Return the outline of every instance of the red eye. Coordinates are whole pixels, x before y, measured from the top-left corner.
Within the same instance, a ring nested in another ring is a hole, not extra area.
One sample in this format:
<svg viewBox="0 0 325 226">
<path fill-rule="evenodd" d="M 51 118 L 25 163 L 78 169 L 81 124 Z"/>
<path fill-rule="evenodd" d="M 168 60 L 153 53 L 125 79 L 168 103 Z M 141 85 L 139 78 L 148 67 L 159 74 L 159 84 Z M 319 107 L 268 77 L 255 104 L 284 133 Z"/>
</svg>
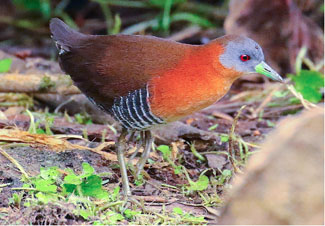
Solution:
<svg viewBox="0 0 325 226">
<path fill-rule="evenodd" d="M 241 54 L 240 59 L 245 62 L 246 61 L 250 60 L 250 56 L 248 55 L 242 55 Z"/>
</svg>

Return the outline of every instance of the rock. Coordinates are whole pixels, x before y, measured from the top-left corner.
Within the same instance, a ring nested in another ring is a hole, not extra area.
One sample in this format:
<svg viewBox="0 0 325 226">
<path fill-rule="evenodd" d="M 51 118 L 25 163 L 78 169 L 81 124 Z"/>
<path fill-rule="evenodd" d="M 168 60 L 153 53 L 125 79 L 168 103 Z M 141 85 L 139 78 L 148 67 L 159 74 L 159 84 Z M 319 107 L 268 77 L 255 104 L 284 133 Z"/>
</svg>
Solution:
<svg viewBox="0 0 325 226">
<path fill-rule="evenodd" d="M 245 174 L 234 179 L 233 188 L 229 195 L 228 202 L 220 219 L 219 224 L 317 224 L 324 224 L 324 130 L 324 109 L 321 107 L 304 112 L 300 115 L 284 119 L 276 130 L 271 134 L 263 145 L 259 153 L 253 156 L 249 162 Z"/>
</svg>

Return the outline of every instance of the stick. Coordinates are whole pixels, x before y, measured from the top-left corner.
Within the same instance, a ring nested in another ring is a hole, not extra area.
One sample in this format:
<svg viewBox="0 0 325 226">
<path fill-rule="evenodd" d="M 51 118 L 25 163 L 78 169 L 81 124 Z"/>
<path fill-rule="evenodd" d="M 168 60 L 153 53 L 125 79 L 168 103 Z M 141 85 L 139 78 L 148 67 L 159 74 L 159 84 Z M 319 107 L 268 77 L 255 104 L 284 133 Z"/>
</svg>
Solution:
<svg viewBox="0 0 325 226">
<path fill-rule="evenodd" d="M 17 167 L 24 176 L 25 178 L 29 179 L 29 177 L 25 170 L 24 169 L 18 162 L 19 161 L 17 161 L 0 147 L 0 153 L 4 156 Z"/>
</svg>

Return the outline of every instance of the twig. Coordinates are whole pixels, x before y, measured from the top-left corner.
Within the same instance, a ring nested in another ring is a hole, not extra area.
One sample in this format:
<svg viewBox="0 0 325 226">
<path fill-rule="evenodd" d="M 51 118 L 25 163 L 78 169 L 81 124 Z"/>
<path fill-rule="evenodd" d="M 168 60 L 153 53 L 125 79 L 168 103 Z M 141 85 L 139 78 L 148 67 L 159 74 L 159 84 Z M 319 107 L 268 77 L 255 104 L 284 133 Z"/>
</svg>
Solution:
<svg viewBox="0 0 325 226">
<path fill-rule="evenodd" d="M 305 99 L 304 98 L 301 93 L 298 93 L 295 89 L 293 85 L 287 85 L 287 89 L 296 97 L 300 100 L 301 104 L 307 109 L 310 109 L 316 107 L 318 106 L 310 102 Z"/>
<path fill-rule="evenodd" d="M 4 184 L 0 184 L 0 188 L 1 188 L 11 185 L 11 183 L 8 183 Z"/>
<path fill-rule="evenodd" d="M 241 170 L 235 165 L 234 160 L 235 156 L 233 156 L 234 144 L 233 144 L 235 136 L 235 128 L 238 121 L 240 115 L 242 111 L 246 106 L 247 105 L 243 105 L 239 110 L 232 124 L 232 126 L 229 135 L 229 141 L 228 150 L 230 157 L 229 155 L 229 159 L 234 169 L 235 173 L 241 173 Z"/>
<path fill-rule="evenodd" d="M 4 150 L 0 147 L 0 153 L 5 157 L 17 167 L 24 176 L 25 178 L 29 179 L 29 177 L 25 170 L 24 169 L 18 162 L 19 161 L 17 161 Z"/>
<path fill-rule="evenodd" d="M 71 96 L 71 97 L 61 103 L 55 108 L 54 113 L 57 114 L 62 107 L 67 104 L 75 100 L 75 96 Z"/>
</svg>

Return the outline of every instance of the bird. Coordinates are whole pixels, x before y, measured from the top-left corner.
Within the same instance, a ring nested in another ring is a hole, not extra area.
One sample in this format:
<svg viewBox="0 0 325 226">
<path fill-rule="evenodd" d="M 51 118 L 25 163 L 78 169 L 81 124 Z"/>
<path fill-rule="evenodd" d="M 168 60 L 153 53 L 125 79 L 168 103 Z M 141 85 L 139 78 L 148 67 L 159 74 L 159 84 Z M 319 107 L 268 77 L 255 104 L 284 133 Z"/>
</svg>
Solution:
<svg viewBox="0 0 325 226">
<path fill-rule="evenodd" d="M 122 130 L 117 142 L 117 155 L 121 173 L 123 193 L 126 197 L 131 195 L 124 155 L 127 135 L 139 131 L 144 148 L 142 155 L 137 164 L 137 176 L 141 172 L 151 150 L 153 139 L 151 129 L 172 122 L 205 108 L 222 98 L 229 90 L 233 82 L 244 74 L 257 73 L 264 75 L 274 80 L 282 82 L 281 76 L 266 63 L 261 46 L 253 40 L 245 36 L 231 35 L 222 36 L 203 45 L 192 45 L 147 35 L 91 35 L 83 34 L 71 28 L 58 18 L 53 18 L 50 22 L 50 30 L 54 41 L 59 51 L 58 57 L 61 69 L 71 77 L 77 87 L 86 95 L 89 100 L 106 113 L 111 115 L 122 125 Z"/>
</svg>

